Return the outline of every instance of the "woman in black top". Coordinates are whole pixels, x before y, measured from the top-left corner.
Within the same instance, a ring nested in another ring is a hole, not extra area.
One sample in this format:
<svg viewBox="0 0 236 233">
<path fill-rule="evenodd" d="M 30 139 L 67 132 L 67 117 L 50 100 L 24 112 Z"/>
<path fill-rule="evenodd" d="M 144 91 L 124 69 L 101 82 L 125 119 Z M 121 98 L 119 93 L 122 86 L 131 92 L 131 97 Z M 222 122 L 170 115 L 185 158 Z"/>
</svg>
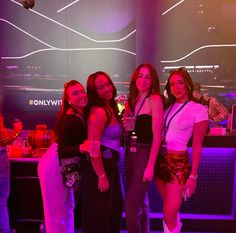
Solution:
<svg viewBox="0 0 236 233">
<path fill-rule="evenodd" d="M 65 186 L 59 164 L 62 159 L 68 158 L 83 157 L 83 153 L 86 149 L 83 143 L 87 136 L 87 127 L 84 118 L 84 113 L 87 102 L 87 95 L 83 86 L 77 80 L 71 80 L 64 85 L 64 91 L 61 108 L 58 117 L 56 125 L 56 135 L 57 137 L 56 142 L 51 145 L 41 160 L 40 159 L 38 170 L 43 200 L 45 221 L 47 233 L 74 233 L 74 199 L 73 190 Z"/>
<path fill-rule="evenodd" d="M 128 183 L 125 203 L 126 219 L 127 229 L 128 233 L 149 233 L 149 205 L 147 196 L 148 186 L 153 177 L 154 167 L 161 140 L 161 134 L 163 118 L 163 105 L 159 90 L 159 80 L 155 68 L 150 64 L 140 64 L 135 70 L 131 78 L 128 102 L 124 114 L 123 123 L 129 139 L 127 143 L 125 161 Z M 134 128 L 132 129 L 128 127 L 127 120 L 132 117 L 134 124 Z"/>
</svg>

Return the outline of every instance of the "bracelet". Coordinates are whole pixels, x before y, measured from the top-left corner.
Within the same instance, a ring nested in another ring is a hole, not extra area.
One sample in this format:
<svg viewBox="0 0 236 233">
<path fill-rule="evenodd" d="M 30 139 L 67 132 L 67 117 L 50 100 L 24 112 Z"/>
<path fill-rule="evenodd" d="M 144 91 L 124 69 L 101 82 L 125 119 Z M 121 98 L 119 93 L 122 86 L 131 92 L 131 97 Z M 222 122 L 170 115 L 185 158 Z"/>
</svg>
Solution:
<svg viewBox="0 0 236 233">
<path fill-rule="evenodd" d="M 101 174 L 103 175 L 98 176 L 98 179 L 103 179 L 101 178 L 105 177 L 105 174 Z"/>
<path fill-rule="evenodd" d="M 15 133 L 15 136 L 14 134 L 13 139 L 15 139 L 21 134 L 19 133 Z"/>
<path fill-rule="evenodd" d="M 194 180 L 197 180 L 198 176 L 199 175 L 192 175 L 192 174 L 188 177 Z"/>
</svg>

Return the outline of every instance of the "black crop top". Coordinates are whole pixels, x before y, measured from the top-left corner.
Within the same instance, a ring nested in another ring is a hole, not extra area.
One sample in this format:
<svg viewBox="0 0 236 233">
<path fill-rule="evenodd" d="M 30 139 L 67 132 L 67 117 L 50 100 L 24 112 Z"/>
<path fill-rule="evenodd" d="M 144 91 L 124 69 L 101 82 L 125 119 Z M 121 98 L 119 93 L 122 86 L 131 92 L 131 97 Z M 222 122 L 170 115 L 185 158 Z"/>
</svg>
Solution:
<svg viewBox="0 0 236 233">
<path fill-rule="evenodd" d="M 87 136 L 87 128 L 86 126 L 78 116 L 70 114 L 66 114 L 62 119 L 60 123 L 60 125 L 56 133 L 57 134 L 58 152 L 60 158 L 66 158 L 70 157 L 79 156 L 81 155 L 79 148 L 79 145 L 83 143 L 86 140 Z"/>
<path fill-rule="evenodd" d="M 140 143 L 151 144 L 152 142 L 153 137 L 152 128 L 152 116 L 147 114 L 140 114 L 142 115 L 138 115 L 135 124 L 135 132 L 137 136 L 137 142 Z"/>
</svg>

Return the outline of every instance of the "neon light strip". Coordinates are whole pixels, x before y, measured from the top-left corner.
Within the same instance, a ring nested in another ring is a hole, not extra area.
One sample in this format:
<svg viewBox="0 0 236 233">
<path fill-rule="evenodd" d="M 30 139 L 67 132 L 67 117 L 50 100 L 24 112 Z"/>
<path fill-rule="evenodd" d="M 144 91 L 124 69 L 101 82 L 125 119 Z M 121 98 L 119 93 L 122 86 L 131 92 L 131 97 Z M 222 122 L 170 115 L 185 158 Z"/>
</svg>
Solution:
<svg viewBox="0 0 236 233">
<path fill-rule="evenodd" d="M 164 12 L 163 11 L 162 16 L 164 15 L 176 7 L 180 4 L 184 2 L 184 0 L 181 0 L 181 1 L 177 3 Z"/>
<path fill-rule="evenodd" d="M 196 49 L 184 56 L 178 59 L 174 60 L 166 60 L 160 62 L 162 63 L 173 63 L 183 60 L 193 54 L 196 53 L 196 52 L 206 48 L 210 48 L 223 47 L 236 47 L 236 44 L 221 44 L 217 45 L 208 45 L 202 46 Z"/>
<path fill-rule="evenodd" d="M 118 51 L 130 54 L 136 56 L 136 54 L 130 51 L 118 48 L 82 48 L 66 49 L 55 48 L 53 49 L 49 48 L 47 49 L 42 49 L 34 51 L 30 53 L 26 54 L 22 56 L 14 57 L 1 57 L 1 59 L 7 60 L 7 59 L 11 60 L 12 59 L 22 59 L 30 56 L 37 53 L 47 51 L 94 51 L 109 50 Z"/>
<path fill-rule="evenodd" d="M 205 69 L 203 68 L 208 69 L 213 68 L 213 65 L 199 65 L 194 67 L 197 69 Z"/>
<path fill-rule="evenodd" d="M 0 18 L 0 21 L 6 22 L 7 23 L 24 33 L 30 37 L 45 45 L 49 47 L 50 48 L 36 50 L 22 56 L 4 57 L 4 56 L 0 58 L 3 59 L 20 59 L 25 58 L 29 56 L 40 52 L 49 51 L 56 51 L 54 50 L 61 51 L 87 51 L 104 50 L 111 50 L 124 52 L 132 55 L 136 56 L 136 53 L 132 52 L 128 50 L 117 48 L 107 47 L 109 48 L 80 48 L 68 49 L 58 48 L 51 45 L 43 41 L 29 33 L 19 27 L 8 21 Z"/>
<path fill-rule="evenodd" d="M 62 8 L 57 11 L 57 13 L 59 13 L 69 7 L 78 2 L 80 0 L 75 0 L 75 1 L 69 4 Z"/>
<path fill-rule="evenodd" d="M 183 66 L 164 66 L 163 69 L 166 70 L 177 69 L 181 67 L 185 67 L 187 69 L 215 69 L 219 68 L 219 65 L 199 65 L 187 66 L 181 65 Z"/>
<path fill-rule="evenodd" d="M 200 219 L 209 220 L 233 220 L 235 219 L 233 215 L 215 215 L 199 214 L 180 214 L 180 218 L 183 219 Z M 157 218 L 163 219 L 163 214 L 161 213 L 149 213 L 149 218 L 155 219 L 159 219 Z M 126 216 L 125 212 L 123 212 L 122 217 L 125 218 Z"/>
<path fill-rule="evenodd" d="M 49 89 L 43 88 L 38 88 L 23 86 L 16 86 L 4 85 L 4 88 L 15 89 L 15 90 L 28 91 L 33 91 L 48 92 L 52 92 L 50 91 L 59 92 L 63 92 L 63 89 L 57 88 L 58 89 L 47 88 Z"/>
<path fill-rule="evenodd" d="M 185 67 L 187 69 L 194 69 L 194 66 L 165 66 L 164 69 L 171 69 L 169 70 L 173 69 L 177 69 L 181 67 Z"/>
<path fill-rule="evenodd" d="M 10 24 L 10 25 L 24 33 L 30 37 L 47 46 L 51 48 L 52 49 L 56 49 L 56 47 L 52 46 L 41 40 L 29 33 L 19 27 L 12 23 L 4 19 L 0 18 L 0 21 L 6 22 L 6 23 Z"/>
<path fill-rule="evenodd" d="M 52 22 L 60 26 L 77 34 L 91 41 L 98 43 L 109 43 L 120 42 L 126 39 L 136 32 L 136 29 L 134 30 L 124 37 L 119 39 L 111 40 L 96 40 L 90 37 L 85 35 L 85 34 L 79 32 L 61 23 L 42 14 L 34 10 L 30 9 L 28 9 L 32 12 Z M 22 7 L 23 7 L 20 3 L 15 1 L 16 0 L 9 0 L 16 4 Z"/>
</svg>

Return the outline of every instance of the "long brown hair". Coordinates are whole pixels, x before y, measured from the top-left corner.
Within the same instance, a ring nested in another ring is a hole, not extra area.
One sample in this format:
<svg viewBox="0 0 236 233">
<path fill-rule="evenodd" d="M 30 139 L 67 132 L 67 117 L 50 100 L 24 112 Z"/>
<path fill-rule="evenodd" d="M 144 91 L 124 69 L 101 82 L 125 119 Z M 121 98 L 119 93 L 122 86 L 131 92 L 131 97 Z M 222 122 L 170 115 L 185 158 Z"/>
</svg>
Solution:
<svg viewBox="0 0 236 233">
<path fill-rule="evenodd" d="M 57 130 L 60 126 L 61 121 L 64 116 L 69 108 L 72 108 L 75 113 L 76 113 L 77 110 L 70 105 L 68 98 L 68 88 L 79 84 L 79 85 L 83 86 L 79 81 L 75 80 L 70 80 L 64 84 L 64 89 L 62 99 L 62 104 L 58 113 L 57 116 L 55 130 L 56 132 Z"/>
<path fill-rule="evenodd" d="M 117 104 L 115 99 L 117 91 L 109 75 L 106 73 L 102 71 L 97 71 L 89 76 L 87 80 L 86 91 L 87 89 L 88 99 L 88 111 L 90 110 L 92 106 L 96 106 L 101 107 L 103 108 L 106 114 L 107 118 L 107 123 L 110 123 L 112 119 L 112 115 L 115 114 L 115 116 L 118 120 L 118 112 L 119 112 Z M 112 98 L 109 105 L 108 106 L 107 102 L 102 99 L 98 96 L 96 88 L 95 83 L 96 78 L 101 75 L 106 77 L 108 81 L 111 85 L 113 89 L 113 93 Z"/>
<path fill-rule="evenodd" d="M 176 74 L 181 76 L 183 79 L 185 83 L 185 84 L 189 99 L 195 101 L 195 99 L 193 97 L 193 83 L 192 79 L 190 75 L 185 67 L 180 67 L 180 68 L 173 70 L 170 71 L 169 75 L 165 88 L 167 92 L 168 96 L 167 107 L 175 102 L 176 100 L 175 96 L 171 93 L 170 86 L 170 80 L 172 76 Z"/>
<path fill-rule="evenodd" d="M 138 90 L 136 85 L 136 81 L 140 72 L 141 68 L 146 67 L 149 69 L 151 78 L 152 79 L 152 83 L 149 95 L 152 94 L 160 94 L 160 87 L 159 78 L 157 74 L 156 70 L 152 65 L 147 63 L 143 63 L 138 66 L 133 73 L 131 79 L 129 92 L 128 103 L 129 107 L 133 112 L 134 108 L 138 95 Z"/>
</svg>

